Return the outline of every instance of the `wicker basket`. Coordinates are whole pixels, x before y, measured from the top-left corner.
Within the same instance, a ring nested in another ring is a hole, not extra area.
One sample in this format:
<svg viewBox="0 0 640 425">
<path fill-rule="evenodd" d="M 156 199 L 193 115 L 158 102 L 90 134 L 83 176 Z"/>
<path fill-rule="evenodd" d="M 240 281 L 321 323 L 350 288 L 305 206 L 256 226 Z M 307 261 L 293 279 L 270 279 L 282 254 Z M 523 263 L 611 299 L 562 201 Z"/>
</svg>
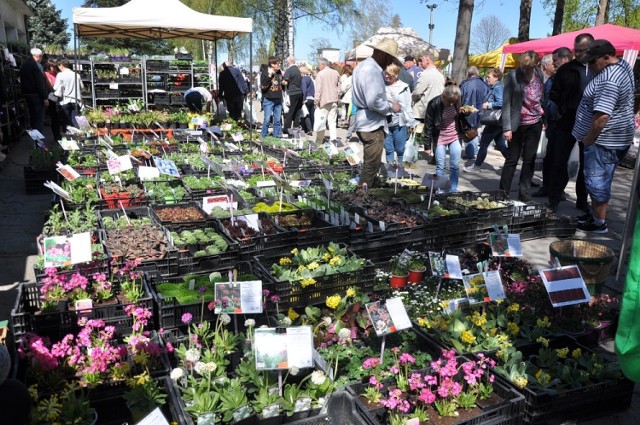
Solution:
<svg viewBox="0 0 640 425">
<path fill-rule="evenodd" d="M 614 257 L 614 252 L 606 246 L 583 240 L 568 239 L 550 243 L 549 250 L 552 258 L 557 257 L 562 266 L 571 265 L 577 265 L 591 294 L 599 292 L 597 288 L 601 287 L 608 277 Z"/>
</svg>

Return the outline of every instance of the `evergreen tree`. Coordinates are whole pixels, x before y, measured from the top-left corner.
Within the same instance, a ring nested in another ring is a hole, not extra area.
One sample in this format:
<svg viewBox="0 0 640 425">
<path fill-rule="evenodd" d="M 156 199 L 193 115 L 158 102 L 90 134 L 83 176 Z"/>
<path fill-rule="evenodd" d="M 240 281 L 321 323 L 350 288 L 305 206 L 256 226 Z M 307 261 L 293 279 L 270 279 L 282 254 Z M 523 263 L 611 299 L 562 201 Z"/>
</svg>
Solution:
<svg viewBox="0 0 640 425">
<path fill-rule="evenodd" d="M 32 46 L 37 46 L 45 51 L 50 52 L 56 51 L 62 49 L 63 51 L 68 44 L 70 39 L 67 29 L 67 20 L 61 17 L 61 10 L 56 10 L 50 0 L 27 0 L 26 3 L 34 12 L 34 16 L 30 17 L 28 21 L 30 42 Z"/>
</svg>

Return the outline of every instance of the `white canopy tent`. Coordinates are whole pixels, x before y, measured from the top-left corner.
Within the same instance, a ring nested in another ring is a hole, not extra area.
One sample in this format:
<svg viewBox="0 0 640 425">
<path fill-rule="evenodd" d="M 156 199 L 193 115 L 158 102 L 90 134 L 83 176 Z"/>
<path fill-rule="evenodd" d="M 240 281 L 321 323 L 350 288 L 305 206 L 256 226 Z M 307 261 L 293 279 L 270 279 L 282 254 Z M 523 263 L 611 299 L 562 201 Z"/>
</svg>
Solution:
<svg viewBox="0 0 640 425">
<path fill-rule="evenodd" d="M 195 11 L 178 0 L 133 0 L 121 6 L 108 8 L 73 8 L 73 22 L 77 36 L 90 37 L 163 39 L 195 39 L 208 40 L 229 39 L 243 33 L 252 33 L 252 18 L 246 18 L 210 15 Z"/>
</svg>

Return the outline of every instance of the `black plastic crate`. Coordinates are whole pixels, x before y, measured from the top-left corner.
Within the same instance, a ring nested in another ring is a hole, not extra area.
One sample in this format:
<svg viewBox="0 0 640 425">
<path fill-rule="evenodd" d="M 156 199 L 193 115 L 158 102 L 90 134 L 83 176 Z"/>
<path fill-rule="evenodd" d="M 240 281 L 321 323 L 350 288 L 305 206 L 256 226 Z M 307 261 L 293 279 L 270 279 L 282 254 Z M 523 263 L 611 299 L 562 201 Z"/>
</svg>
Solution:
<svg viewBox="0 0 640 425">
<path fill-rule="evenodd" d="M 187 246 L 180 250 L 180 258 L 181 274 L 198 272 L 213 271 L 228 267 L 232 267 L 240 258 L 239 246 L 236 242 L 230 241 L 226 235 L 222 234 L 221 235 L 229 245 L 226 251 L 216 254 L 209 254 L 198 256 L 193 255 L 198 251 L 207 248 L 201 244 Z"/>
<path fill-rule="evenodd" d="M 402 253 L 406 249 L 420 251 L 424 251 L 425 246 L 423 241 L 416 241 L 406 240 L 402 238 L 388 237 L 389 238 L 375 240 L 370 242 L 365 240 L 363 243 L 351 244 L 350 249 L 359 256 L 368 260 L 377 265 L 384 263 L 388 263 L 392 256 Z"/>
<path fill-rule="evenodd" d="M 202 210 L 201 206 L 194 202 L 188 202 L 186 203 L 181 203 L 170 205 L 154 205 L 151 210 L 151 213 L 155 221 L 170 230 L 174 230 L 178 229 L 182 230 L 209 227 L 214 227 L 214 223 L 209 219 L 207 214 Z M 179 221 L 181 222 L 174 221 L 162 220 L 158 213 L 160 211 L 175 208 L 194 208 L 201 217 L 201 219 L 186 221 Z"/>
<path fill-rule="evenodd" d="M 426 249 L 439 251 L 445 249 L 455 249 L 469 247 L 475 245 L 477 237 L 477 218 L 461 211 L 455 215 L 432 217 L 430 218 L 426 212 L 422 213 L 426 216 L 426 223 L 424 227 L 425 239 L 424 244 Z"/>
<path fill-rule="evenodd" d="M 145 181 L 143 184 L 148 204 L 171 205 L 184 202 L 191 200 L 188 193 L 184 187 L 181 180 L 177 179 L 169 179 L 171 180 L 159 181 Z M 162 196 L 154 190 L 155 186 L 159 184 L 166 184 L 175 189 L 181 189 L 180 192 L 184 191 L 182 196 L 176 195 L 174 192 L 173 196 Z"/>
<path fill-rule="evenodd" d="M 164 277 L 160 276 L 156 273 L 148 273 L 151 293 L 156 306 L 157 321 L 159 328 L 169 329 L 173 328 L 184 327 L 181 319 L 183 314 L 188 313 L 199 320 L 202 314 L 202 320 L 215 320 L 215 316 L 213 310 L 209 310 L 207 306 L 211 300 L 204 301 L 204 310 L 202 302 L 198 302 L 189 304 L 179 304 L 175 298 L 171 297 L 166 297 L 157 291 L 156 286 L 161 283 L 174 283 L 176 284 L 184 282 L 184 276 L 174 277 Z M 232 265 L 224 267 L 218 270 L 223 276 L 227 272 L 234 269 L 238 270 L 239 274 L 252 274 L 258 276 L 259 274 L 249 262 L 238 262 Z M 196 275 L 202 275 L 201 272 Z"/>
<path fill-rule="evenodd" d="M 449 207 L 464 211 L 468 216 L 476 218 L 476 227 L 479 233 L 477 237 L 481 238 L 487 233 L 491 231 L 494 224 L 501 226 L 505 225 L 510 226 L 512 222 L 514 211 L 514 204 L 510 201 L 508 196 L 504 191 L 484 192 L 472 192 L 467 191 L 463 192 L 450 194 L 436 194 L 436 199 L 442 202 Z M 480 198 L 499 203 L 499 207 L 488 209 L 478 208 L 474 206 L 465 206 L 455 200 L 460 199 L 466 202 L 476 200 Z"/>
<path fill-rule="evenodd" d="M 262 254 L 255 257 L 258 271 L 264 281 L 275 282 L 270 284 L 264 283 L 263 287 L 269 290 L 271 294 L 279 297 L 278 309 L 282 311 L 290 308 L 296 308 L 325 303 L 326 297 L 346 291 L 350 287 L 356 287 L 363 293 L 371 292 L 374 286 L 375 270 L 373 262 L 366 260 L 363 268 L 357 271 L 314 277 L 316 283 L 303 288 L 299 281 L 277 281 L 271 273 L 271 265 L 278 261 L 279 257 L 267 257 Z M 268 309 L 275 309 L 274 303 L 268 303 Z"/>
<path fill-rule="evenodd" d="M 522 222 L 518 219 L 514 218 L 514 222 L 512 224 L 509 228 L 509 233 L 514 234 L 520 234 L 521 240 L 532 240 L 546 237 L 545 227 L 546 229 L 545 219 L 540 219 L 533 221 L 528 221 Z"/>
<path fill-rule="evenodd" d="M 504 400 L 503 402 L 495 406 L 491 406 L 480 410 L 478 415 L 469 419 L 452 422 L 455 425 L 475 425 L 482 424 L 486 425 L 511 424 L 517 424 L 521 423 L 522 418 L 525 406 L 525 400 L 524 396 L 514 389 L 506 382 L 496 378 L 493 383 L 494 393 Z M 356 409 L 367 425 L 384 425 L 388 423 L 387 412 L 384 407 L 378 408 L 374 410 L 370 410 L 358 396 L 363 393 L 369 384 L 357 382 L 347 385 L 347 390 L 353 395 Z M 463 357 L 458 359 L 461 363 L 468 360 Z M 437 417 L 431 418 L 437 421 Z M 389 383 L 393 383 L 392 379 Z"/>
<path fill-rule="evenodd" d="M 565 238 L 574 236 L 578 225 L 578 217 L 560 216 L 551 215 L 545 221 L 545 237 L 552 237 Z"/>
<path fill-rule="evenodd" d="M 232 219 L 226 219 L 216 220 L 219 230 L 232 240 L 238 243 L 240 250 L 240 255 L 241 259 L 250 259 L 259 253 L 265 255 L 276 255 L 288 252 L 295 246 L 295 234 L 282 228 L 281 226 L 277 225 L 269 215 L 265 213 L 258 213 L 259 220 L 265 220 L 272 225 L 274 229 L 274 233 L 267 235 L 261 235 L 249 237 L 237 238 L 233 236 L 225 226 L 225 223 L 230 223 Z M 238 218 L 233 219 L 238 221 Z"/>
<path fill-rule="evenodd" d="M 327 219 L 331 220 L 326 214 L 317 212 L 310 210 L 302 211 L 296 211 L 276 214 L 272 215 L 279 225 L 295 234 L 296 244 L 299 249 L 320 245 L 330 242 L 341 243 L 349 243 L 349 226 L 345 224 L 341 225 L 331 224 Z"/>
</svg>

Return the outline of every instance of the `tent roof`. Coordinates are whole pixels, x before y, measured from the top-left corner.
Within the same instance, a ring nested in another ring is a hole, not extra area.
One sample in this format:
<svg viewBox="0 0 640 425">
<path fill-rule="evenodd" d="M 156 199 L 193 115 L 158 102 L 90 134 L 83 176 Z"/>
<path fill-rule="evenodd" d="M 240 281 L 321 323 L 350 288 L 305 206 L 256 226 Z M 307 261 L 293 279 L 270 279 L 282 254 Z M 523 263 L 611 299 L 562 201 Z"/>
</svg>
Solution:
<svg viewBox="0 0 640 425">
<path fill-rule="evenodd" d="M 245 18 L 209 15 L 195 11 L 178 0 L 132 0 L 122 6 L 107 8 L 73 8 L 73 20 L 78 36 L 118 38 L 172 39 L 181 38 L 212 40 L 223 38 L 232 38 L 239 34 L 252 32 L 252 19 Z"/>
<path fill-rule="evenodd" d="M 611 24 L 605 24 L 598 26 L 561 34 L 546 38 L 505 46 L 502 51 L 504 53 L 522 53 L 528 50 L 533 50 L 542 55 L 552 53 L 556 48 L 563 47 L 573 48 L 575 36 L 584 33 L 589 33 L 596 39 L 605 39 L 611 42 L 616 49 L 618 54 L 622 54 L 625 50 L 640 50 L 640 30 L 632 29 Z"/>
<path fill-rule="evenodd" d="M 516 43 L 517 38 L 513 37 L 508 40 L 501 46 L 492 51 L 482 54 L 470 55 L 468 59 L 468 66 L 475 66 L 479 68 L 500 68 L 503 47 Z M 518 61 L 512 54 L 508 54 L 504 68 L 516 68 Z"/>
<path fill-rule="evenodd" d="M 355 48 L 346 52 L 345 56 L 345 60 L 354 60 L 367 58 L 373 54 L 373 49 L 366 45 L 374 45 L 378 43 L 384 38 L 392 39 L 398 43 L 398 57 L 402 58 L 406 55 L 419 55 L 427 51 L 431 51 L 438 54 L 438 50 L 420 37 L 414 29 L 410 28 L 402 28 L 382 27 L 371 37 Z"/>
</svg>

